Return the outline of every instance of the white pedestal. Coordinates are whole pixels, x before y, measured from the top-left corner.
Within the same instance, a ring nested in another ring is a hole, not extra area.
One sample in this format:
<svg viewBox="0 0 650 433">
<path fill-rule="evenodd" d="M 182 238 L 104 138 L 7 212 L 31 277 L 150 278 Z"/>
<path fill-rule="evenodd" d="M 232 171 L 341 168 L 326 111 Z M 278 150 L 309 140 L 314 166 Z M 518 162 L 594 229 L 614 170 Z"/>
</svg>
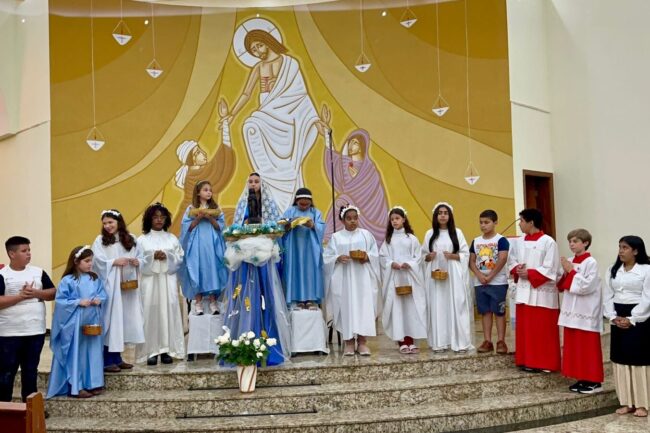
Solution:
<svg viewBox="0 0 650 433">
<path fill-rule="evenodd" d="M 205 314 L 197 317 L 193 312 L 189 314 L 189 330 L 187 346 L 187 354 L 198 354 L 211 353 L 216 354 L 219 352 L 218 347 L 215 342 L 216 338 L 224 333 L 222 328 L 223 324 L 223 319 L 221 315 L 215 315 Z"/>
<path fill-rule="evenodd" d="M 292 336 L 291 341 L 291 353 L 312 352 L 318 352 L 329 353 L 327 342 L 327 328 L 321 310 L 292 310 L 290 313 L 291 329 Z"/>
</svg>

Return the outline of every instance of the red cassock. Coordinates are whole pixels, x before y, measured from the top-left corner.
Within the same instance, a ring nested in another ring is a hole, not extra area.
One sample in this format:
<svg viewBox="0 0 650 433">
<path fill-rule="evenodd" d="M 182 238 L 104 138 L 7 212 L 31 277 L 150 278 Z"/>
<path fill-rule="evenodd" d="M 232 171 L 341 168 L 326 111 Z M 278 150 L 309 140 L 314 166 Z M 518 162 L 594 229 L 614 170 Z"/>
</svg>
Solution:
<svg viewBox="0 0 650 433">
<path fill-rule="evenodd" d="M 587 381 L 591 382 L 602 383 L 604 379 L 603 359 L 601 345 L 601 334 L 597 332 L 567 327 L 565 325 L 564 332 L 562 367 L 562 374 L 567 377 L 574 378 L 581 381 Z M 569 291 L 572 285 L 573 280 L 577 272 L 574 269 L 559 280 L 557 288 L 561 291 Z M 573 258 L 572 262 L 576 265 L 581 263 L 589 257 L 589 253 L 584 254 Z"/>
<path fill-rule="evenodd" d="M 529 305 L 525 303 L 517 303 L 516 308 L 516 344 L 515 361 L 516 365 L 551 371 L 559 371 L 561 366 L 560 340 L 558 322 L 560 310 L 556 308 L 551 308 Z M 527 278 L 531 286 L 531 290 L 535 290 L 551 280 L 535 269 L 527 269 Z M 544 235 L 543 231 L 535 234 L 525 236 L 525 241 L 537 241 Z M 518 278 L 515 267 L 511 272 L 517 282 Z"/>
<path fill-rule="evenodd" d="M 554 371 L 560 370 L 560 347 L 558 322 L 559 310 L 550 308 L 530 306 L 525 304 L 516 304 L 516 343 L 515 362 L 517 366 L 523 366 L 540 369 Z"/>
</svg>

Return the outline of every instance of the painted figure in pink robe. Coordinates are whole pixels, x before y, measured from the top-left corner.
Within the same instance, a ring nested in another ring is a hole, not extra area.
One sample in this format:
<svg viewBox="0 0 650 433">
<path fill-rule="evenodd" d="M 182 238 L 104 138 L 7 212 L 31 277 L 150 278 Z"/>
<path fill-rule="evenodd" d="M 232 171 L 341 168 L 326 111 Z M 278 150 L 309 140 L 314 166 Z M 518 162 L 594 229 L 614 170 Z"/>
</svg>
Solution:
<svg viewBox="0 0 650 433">
<path fill-rule="evenodd" d="M 360 208 L 359 226 L 370 231 L 376 239 L 378 245 L 382 245 L 385 235 L 388 207 L 384 188 L 381 177 L 374 163 L 369 156 L 369 149 L 371 144 L 369 133 L 363 129 L 358 129 L 351 132 L 346 139 L 341 152 L 332 152 L 334 167 L 334 187 L 337 194 L 334 211 L 352 202 Z M 332 209 L 330 205 L 325 221 L 327 225 L 324 238 L 327 242 L 333 233 Z M 328 178 L 332 183 L 330 164 L 331 160 L 330 150 L 326 148 L 324 158 L 325 168 Z M 337 220 L 337 230 L 342 228 L 341 222 Z"/>
</svg>

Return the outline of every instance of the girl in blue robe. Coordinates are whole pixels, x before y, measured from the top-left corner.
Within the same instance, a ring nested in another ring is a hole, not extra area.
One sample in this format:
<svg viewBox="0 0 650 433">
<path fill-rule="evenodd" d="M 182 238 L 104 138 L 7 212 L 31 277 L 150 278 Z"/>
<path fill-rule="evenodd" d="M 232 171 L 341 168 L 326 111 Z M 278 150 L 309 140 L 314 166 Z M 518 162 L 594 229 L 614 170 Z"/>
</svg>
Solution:
<svg viewBox="0 0 650 433">
<path fill-rule="evenodd" d="M 101 394 L 104 386 L 103 361 L 103 335 L 91 336 L 82 334 L 82 325 L 103 324 L 101 306 L 108 299 L 102 282 L 92 271 L 93 252 L 89 246 L 75 247 L 70 254 L 66 268 L 56 293 L 50 340 L 50 346 L 53 353 L 53 357 L 48 387 L 47 399 L 58 395 L 68 395 L 80 398 L 86 398 Z"/>
<path fill-rule="evenodd" d="M 209 307 L 212 314 L 218 314 L 217 298 L 227 284 L 228 272 L 223 262 L 225 247 L 222 231 L 225 226 L 224 212 L 219 212 L 219 208 L 213 198 L 212 188 L 209 181 L 205 180 L 197 183 L 194 188 L 192 205 L 188 207 L 182 220 L 180 242 L 185 253 L 182 266 L 180 270 L 180 278 L 183 294 L 187 299 L 196 301 L 194 307 L 197 315 L 203 314 L 203 297 L 208 294 L 210 301 Z"/>
<path fill-rule="evenodd" d="M 231 272 L 226 293 L 227 310 L 225 316 L 224 323 L 230 330 L 232 336 L 236 338 L 243 333 L 251 331 L 257 336 L 277 339 L 277 345 L 268 348 L 270 352 L 266 365 L 278 365 L 290 356 L 290 335 L 288 315 L 281 282 L 277 266 L 280 260 L 278 244 L 267 237 L 259 236 L 258 237 L 239 240 L 229 245 L 229 251 L 238 259 L 226 261 Z M 262 214 L 263 222 L 277 221 L 280 217 L 276 210 L 267 214 L 268 208 L 265 203 L 270 200 L 262 201 Z M 244 222 L 244 215 L 249 215 L 247 195 L 243 195 L 237 206 L 240 215 L 238 223 Z M 249 178 L 249 184 L 251 178 L 259 184 L 259 175 L 253 173 Z M 225 257 L 230 257 L 228 251 Z"/>
<path fill-rule="evenodd" d="M 310 190 L 306 188 L 299 188 L 296 193 L 294 204 L 284 214 L 283 218 L 288 221 L 289 232 L 283 237 L 284 254 L 282 270 L 283 282 L 287 304 L 296 303 L 299 308 L 317 309 L 324 297 L 322 243 L 325 227 L 321 212 L 313 206 L 312 195 Z"/>
</svg>

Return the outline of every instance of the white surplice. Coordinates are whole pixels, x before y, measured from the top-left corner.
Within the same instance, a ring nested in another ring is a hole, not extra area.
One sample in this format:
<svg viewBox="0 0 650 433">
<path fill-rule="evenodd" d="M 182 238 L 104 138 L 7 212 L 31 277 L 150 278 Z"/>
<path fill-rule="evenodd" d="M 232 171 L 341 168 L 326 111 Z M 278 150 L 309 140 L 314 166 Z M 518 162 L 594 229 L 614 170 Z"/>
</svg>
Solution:
<svg viewBox="0 0 650 433">
<path fill-rule="evenodd" d="M 469 274 L 468 270 L 469 250 L 465 237 L 460 229 L 456 229 L 459 245 L 458 253 L 461 260 L 447 260 L 443 252 L 453 252 L 453 245 L 448 230 L 441 230 L 438 237 L 433 244 L 433 249 L 436 253 L 436 257 L 430 262 L 423 262 L 424 273 L 423 277 L 427 299 L 428 312 L 427 325 L 428 343 L 433 350 L 441 350 L 450 348 L 455 351 L 468 350 L 473 349 L 471 325 L 472 299 L 469 289 Z M 429 229 L 426 234 L 421 249 L 422 257 L 429 253 L 429 241 L 433 235 L 433 230 Z M 431 272 L 438 269 L 448 272 L 448 278 L 444 280 L 434 280 L 431 276 Z"/>
<path fill-rule="evenodd" d="M 144 323 L 145 343 L 136 345 L 136 359 L 138 363 L 144 361 L 149 357 L 164 353 L 176 358 L 183 359 L 185 354 L 183 329 L 180 305 L 179 301 L 180 297 L 176 273 L 181 265 L 183 257 L 183 251 L 177 237 L 168 232 L 151 230 L 150 233 L 140 236 L 137 242 L 137 249 L 141 272 L 141 291 L 144 313 Z M 154 253 L 157 249 L 163 251 L 166 255 L 166 260 L 154 260 Z"/>
<path fill-rule="evenodd" d="M 510 272 L 518 265 L 526 265 L 528 270 L 535 270 L 547 279 L 544 283 L 535 288 L 532 287 L 529 278 L 519 278 L 516 284 L 515 300 L 517 304 L 525 304 L 530 306 L 554 309 L 559 309 L 559 297 L 556 283 L 562 274 L 562 269 L 560 264 L 558 247 L 554 239 L 545 234 L 535 240 L 526 240 L 524 236 L 511 240 L 511 251 L 508 257 L 508 268 Z"/>
<path fill-rule="evenodd" d="M 573 267 L 576 272 L 573 277 L 569 290 L 564 290 L 562 299 L 561 310 L 558 325 L 565 327 L 601 333 L 603 328 L 603 318 L 601 280 L 598 274 L 598 265 L 596 260 L 590 256 L 580 263 L 573 263 Z M 568 260 L 573 261 L 575 257 Z"/>
<path fill-rule="evenodd" d="M 404 229 L 394 230 L 390 243 L 384 242 L 379 252 L 383 285 L 382 290 L 383 305 L 382 322 L 386 335 L 394 341 L 403 341 L 405 336 L 409 336 L 415 339 L 426 338 L 426 297 L 422 281 L 421 266 L 422 258 L 419 241 L 413 234 L 406 234 Z M 405 295 L 397 295 L 396 286 L 411 286 L 413 294 Z M 405 263 L 411 267 L 407 270 L 398 270 L 392 269 L 393 262 L 401 265 Z"/>
<path fill-rule="evenodd" d="M 342 335 L 345 340 L 351 340 L 355 335 L 370 336 L 376 336 L 375 321 L 380 312 L 379 293 L 380 289 L 378 249 L 374 237 L 369 231 L 360 228 L 353 231 L 342 230 L 333 234 L 324 252 L 326 302 L 328 315 L 332 318 L 335 327 Z M 362 263 L 351 259 L 348 263 L 337 263 L 336 259 L 342 255 L 348 255 L 353 250 L 364 250 L 367 254 L 370 262 Z"/>
<path fill-rule="evenodd" d="M 118 240 L 113 244 L 106 246 L 102 244 L 102 236 L 98 235 L 92 246 L 93 256 L 93 271 L 97 273 L 103 282 L 107 295 L 107 300 L 103 307 L 103 324 L 105 332 L 104 345 L 108 347 L 109 352 L 124 352 L 124 343 L 131 344 L 145 343 L 144 332 L 143 310 L 139 288 L 132 290 L 121 290 L 120 285 L 122 280 L 135 280 L 137 276 L 136 268 L 129 266 L 122 267 L 113 265 L 114 260 L 120 258 L 136 258 L 136 245 L 128 252 Z"/>
</svg>

